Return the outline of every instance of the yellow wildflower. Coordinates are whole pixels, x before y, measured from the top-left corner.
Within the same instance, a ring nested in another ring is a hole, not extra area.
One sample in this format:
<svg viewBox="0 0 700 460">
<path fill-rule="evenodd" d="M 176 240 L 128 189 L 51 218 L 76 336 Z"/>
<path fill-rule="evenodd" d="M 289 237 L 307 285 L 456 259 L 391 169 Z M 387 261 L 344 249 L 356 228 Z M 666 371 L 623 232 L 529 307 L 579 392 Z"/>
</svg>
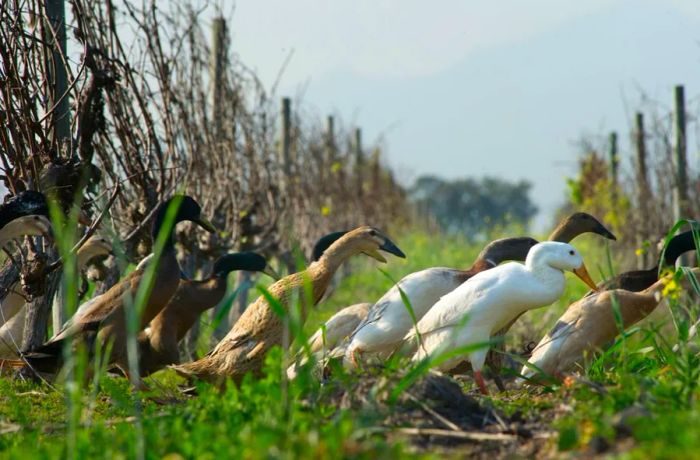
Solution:
<svg viewBox="0 0 700 460">
<path fill-rule="evenodd" d="M 662 294 L 664 297 L 668 297 L 672 299 L 676 299 L 679 298 L 682 290 L 680 286 L 677 281 L 673 278 L 666 282 Z"/>
<path fill-rule="evenodd" d="M 579 445 L 587 445 L 590 441 L 595 433 L 596 429 L 594 423 L 589 420 L 585 420 L 581 422 L 579 429 L 580 436 L 579 439 Z"/>
</svg>

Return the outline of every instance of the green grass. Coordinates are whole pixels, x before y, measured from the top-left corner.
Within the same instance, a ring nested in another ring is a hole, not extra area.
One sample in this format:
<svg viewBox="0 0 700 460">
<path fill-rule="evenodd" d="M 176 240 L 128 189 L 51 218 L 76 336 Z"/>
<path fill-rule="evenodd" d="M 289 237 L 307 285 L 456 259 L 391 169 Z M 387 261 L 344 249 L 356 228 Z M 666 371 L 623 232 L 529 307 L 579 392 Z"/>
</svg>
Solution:
<svg viewBox="0 0 700 460">
<path fill-rule="evenodd" d="M 175 387 L 181 381 L 170 371 L 159 372 L 148 380 L 152 393 L 133 393 L 125 379 L 101 378 L 99 389 L 59 383 L 55 387 L 0 378 L 0 457 L 5 458 L 89 458 L 139 458 L 142 444 L 145 458 L 326 458 L 388 458 L 443 457 L 435 451 L 417 451 L 407 439 L 368 434 L 383 421 L 374 411 L 341 408 L 330 396 L 340 386 L 352 384 L 359 376 L 342 376 L 334 384 L 322 385 L 305 373 L 289 384 L 282 380 L 284 354 L 278 349 L 268 357 L 268 377 L 258 381 L 246 379 L 240 389 L 230 386 L 223 392 L 201 383 L 198 398 L 183 399 Z M 696 339 L 675 353 L 654 333 L 640 329 L 596 361 L 585 377 L 604 386 L 604 392 L 583 383 L 542 389 L 518 390 L 483 400 L 509 417 L 518 413 L 523 419 L 540 423 L 557 433 L 549 443 L 548 454 L 589 455 L 597 445 L 607 446 L 606 456 L 625 458 L 691 458 L 700 456 L 700 411 L 697 406 L 699 372 Z M 432 266 L 468 267 L 482 247 L 457 237 L 440 237 L 414 233 L 394 236 L 408 257 L 406 261 L 391 257 L 389 264 L 380 266 L 389 276 L 380 273 L 375 262 L 361 256 L 352 263 L 352 274 L 335 285 L 331 298 L 311 312 L 304 329 L 309 334 L 339 308 L 358 302 L 377 300 L 392 284 L 389 278 L 398 279 L 410 272 Z M 568 280 L 566 292 L 556 305 L 528 313 L 508 338 L 508 346 L 517 348 L 527 340 L 538 340 L 568 305 L 588 289 L 572 275 Z M 595 280 L 622 267 L 610 267 L 605 245 L 594 236 L 585 236 L 573 242 L 581 251 Z M 681 331 L 686 330 L 689 320 L 679 320 Z M 467 381 L 464 388 L 474 394 L 471 381 Z M 135 413 L 142 423 L 136 424 Z"/>
</svg>

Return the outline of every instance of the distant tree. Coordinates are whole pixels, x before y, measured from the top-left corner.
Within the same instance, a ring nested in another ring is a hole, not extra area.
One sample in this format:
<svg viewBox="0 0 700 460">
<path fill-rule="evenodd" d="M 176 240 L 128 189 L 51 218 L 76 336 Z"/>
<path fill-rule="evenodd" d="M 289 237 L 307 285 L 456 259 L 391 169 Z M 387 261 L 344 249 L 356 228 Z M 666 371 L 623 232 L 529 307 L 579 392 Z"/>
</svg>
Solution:
<svg viewBox="0 0 700 460">
<path fill-rule="evenodd" d="M 510 182 L 490 177 L 479 179 L 468 178 L 448 181 L 435 176 L 423 176 L 418 178 L 410 191 L 412 198 L 421 209 L 432 214 L 443 229 L 451 233 L 459 232 L 475 238 L 487 235 L 495 228 L 500 228 L 512 224 L 527 226 L 530 220 L 538 211 L 528 196 L 532 186 L 528 181 Z"/>
</svg>

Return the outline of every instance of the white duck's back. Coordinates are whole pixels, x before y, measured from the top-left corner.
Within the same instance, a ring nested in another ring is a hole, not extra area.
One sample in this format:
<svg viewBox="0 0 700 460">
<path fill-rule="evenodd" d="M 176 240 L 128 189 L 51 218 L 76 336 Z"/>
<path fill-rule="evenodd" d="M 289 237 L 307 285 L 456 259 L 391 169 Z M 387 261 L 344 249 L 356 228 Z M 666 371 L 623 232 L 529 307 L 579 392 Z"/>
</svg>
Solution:
<svg viewBox="0 0 700 460">
<path fill-rule="evenodd" d="M 456 326 L 467 318 L 470 327 L 489 326 L 489 333 L 493 333 L 501 328 L 516 315 L 530 308 L 547 305 L 555 301 L 561 294 L 565 280 L 562 272 L 553 273 L 557 287 L 545 286 L 527 270 L 525 266 L 515 261 L 475 275 L 451 292 L 442 297 L 428 312 L 418 324 L 419 331 L 423 334 L 427 334 L 435 330 L 451 326 Z"/>
<path fill-rule="evenodd" d="M 441 267 L 436 267 L 409 274 L 403 278 L 395 285 L 371 307 L 366 319 L 358 326 L 351 336 L 351 342 L 348 349 L 367 347 L 369 352 L 375 349 L 380 350 L 398 344 L 413 327 L 413 321 L 401 296 L 399 288 L 405 293 L 408 298 L 417 321 L 421 319 L 431 307 L 443 296 L 459 286 L 461 282 L 460 276 L 462 272 L 459 270 Z"/>
<path fill-rule="evenodd" d="M 564 273 L 555 269 L 532 272 L 530 268 L 514 261 L 477 274 L 443 297 L 433 306 L 418 324 L 422 345 L 416 349 L 418 342 L 414 331 L 409 332 L 405 339 L 416 351 L 413 360 L 420 360 L 429 355 L 439 354 L 443 351 L 469 345 L 487 342 L 492 335 L 526 310 L 547 305 L 555 301 L 563 292 L 565 282 Z M 470 360 L 480 368 L 486 355 L 487 347 L 471 354 Z M 459 362 L 461 358 L 457 357 L 438 366 L 442 370 L 448 370 Z"/>
<path fill-rule="evenodd" d="M 367 303 L 360 303 L 343 308 L 326 321 L 323 328 L 319 328 L 311 337 L 308 342 L 311 351 L 314 352 L 320 351 L 324 348 L 330 349 L 334 348 L 344 339 L 356 329 L 356 328 L 366 317 L 371 304 Z"/>
<path fill-rule="evenodd" d="M 528 364 L 535 367 L 524 365 L 520 373 L 526 377 L 532 377 L 539 373 L 538 369 L 547 374 L 553 374 L 560 366 L 562 359 L 566 359 L 566 349 L 571 340 L 575 340 L 577 333 L 576 324 L 579 318 L 574 318 L 570 321 L 566 319 L 559 319 L 553 328 L 544 336 L 533 350 L 532 354 L 528 360 Z"/>
</svg>

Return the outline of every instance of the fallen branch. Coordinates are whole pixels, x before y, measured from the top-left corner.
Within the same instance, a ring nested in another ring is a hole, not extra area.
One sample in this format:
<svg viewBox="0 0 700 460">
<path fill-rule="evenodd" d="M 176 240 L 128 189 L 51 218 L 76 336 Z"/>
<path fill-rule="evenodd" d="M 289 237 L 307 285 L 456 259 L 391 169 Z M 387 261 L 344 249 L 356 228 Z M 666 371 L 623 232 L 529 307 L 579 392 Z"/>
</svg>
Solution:
<svg viewBox="0 0 700 460">
<path fill-rule="evenodd" d="M 378 433 L 390 431 L 399 434 L 415 436 L 434 436 L 456 438 L 479 442 L 484 441 L 510 442 L 518 440 L 518 436 L 513 434 L 501 433 L 489 433 L 469 431 L 454 431 L 441 429 L 427 428 L 417 428 L 407 427 L 403 428 L 397 427 L 377 427 L 364 430 L 370 433 Z"/>
<path fill-rule="evenodd" d="M 422 401 L 421 401 L 409 392 L 404 393 L 414 402 L 421 406 L 421 408 L 431 415 L 448 428 L 453 431 L 462 431 L 457 425 L 435 411 Z"/>
</svg>

